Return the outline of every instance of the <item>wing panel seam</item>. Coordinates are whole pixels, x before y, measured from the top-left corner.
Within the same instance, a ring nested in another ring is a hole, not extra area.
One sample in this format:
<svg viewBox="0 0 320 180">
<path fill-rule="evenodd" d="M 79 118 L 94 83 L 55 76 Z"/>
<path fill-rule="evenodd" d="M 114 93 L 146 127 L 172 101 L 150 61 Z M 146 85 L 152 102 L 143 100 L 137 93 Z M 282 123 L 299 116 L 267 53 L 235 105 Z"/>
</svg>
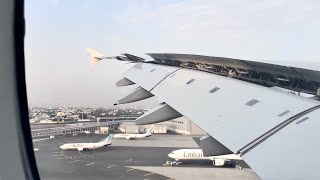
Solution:
<svg viewBox="0 0 320 180">
<path fill-rule="evenodd" d="M 242 156 L 247 153 L 254 148 L 279 131 L 296 120 L 303 116 L 320 108 L 320 105 L 317 105 L 299 113 L 291 117 L 277 125 L 273 128 L 268 131 L 252 141 L 239 150 L 238 150 L 237 154 L 241 154 L 241 156 Z"/>
<path fill-rule="evenodd" d="M 179 70 L 183 68 L 179 68 L 175 70 L 170 73 L 169 73 L 162 79 L 156 84 L 151 88 L 149 92 L 150 92 L 162 82 L 168 77 L 170 76 Z"/>
</svg>

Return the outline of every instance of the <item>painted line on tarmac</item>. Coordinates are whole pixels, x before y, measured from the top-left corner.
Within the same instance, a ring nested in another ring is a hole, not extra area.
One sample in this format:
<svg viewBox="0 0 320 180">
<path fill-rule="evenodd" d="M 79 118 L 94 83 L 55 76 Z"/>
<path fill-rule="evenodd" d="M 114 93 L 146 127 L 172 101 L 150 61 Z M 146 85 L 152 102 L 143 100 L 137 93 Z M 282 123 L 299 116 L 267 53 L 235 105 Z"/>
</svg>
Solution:
<svg viewBox="0 0 320 180">
<path fill-rule="evenodd" d="M 61 155 L 66 158 L 71 158 L 67 156 L 64 154 L 64 151 L 61 151 Z"/>
<path fill-rule="evenodd" d="M 108 166 L 107 168 L 111 168 L 117 166 L 115 165 L 110 165 L 112 166 Z"/>
<path fill-rule="evenodd" d="M 147 174 L 146 174 L 143 176 L 147 176 L 155 174 L 156 173 L 149 173 Z"/>
<path fill-rule="evenodd" d="M 137 170 L 135 169 L 127 169 L 129 170 L 125 170 L 129 172 L 130 171 Z"/>
<path fill-rule="evenodd" d="M 65 159 L 70 159 L 67 157 L 63 158 L 57 158 L 58 160 Z"/>
<path fill-rule="evenodd" d="M 88 155 L 81 153 L 83 152 L 78 151 L 80 155 L 84 156 L 88 156 Z"/>
<path fill-rule="evenodd" d="M 96 153 L 93 155 L 98 155 L 103 154 L 101 155 L 105 154 L 108 154 L 108 152 L 102 152 L 100 153 Z"/>
<path fill-rule="evenodd" d="M 60 154 L 56 154 L 58 155 L 50 155 L 53 156 L 63 156 Z"/>
<path fill-rule="evenodd" d="M 34 139 L 31 141 L 36 142 L 50 139 L 52 138 L 43 138 L 41 139 Z"/>
<path fill-rule="evenodd" d="M 91 163 L 85 165 L 88 166 L 95 164 L 95 162 Z"/>
<path fill-rule="evenodd" d="M 67 162 L 69 163 L 72 163 L 77 162 L 80 160 L 76 160 L 72 161 Z"/>
</svg>

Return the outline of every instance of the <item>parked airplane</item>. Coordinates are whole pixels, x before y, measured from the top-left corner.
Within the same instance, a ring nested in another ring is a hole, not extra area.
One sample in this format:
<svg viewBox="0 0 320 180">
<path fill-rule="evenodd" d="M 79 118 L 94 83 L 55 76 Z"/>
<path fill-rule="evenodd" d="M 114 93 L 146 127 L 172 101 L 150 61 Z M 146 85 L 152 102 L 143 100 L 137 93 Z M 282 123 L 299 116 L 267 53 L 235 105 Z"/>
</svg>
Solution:
<svg viewBox="0 0 320 180">
<path fill-rule="evenodd" d="M 215 156 L 203 156 L 203 152 L 202 149 L 180 149 L 178 150 L 173 151 L 169 154 L 168 155 L 169 157 L 175 159 L 176 161 L 183 160 L 209 160 L 213 161 L 213 165 L 216 166 L 223 166 L 227 161 L 236 160 L 242 160 L 240 156 L 235 154 L 230 154 Z"/>
<path fill-rule="evenodd" d="M 133 139 L 143 138 L 152 136 L 152 131 L 150 128 L 146 133 L 142 134 L 116 134 L 112 137 L 117 138 L 124 138 L 128 140 Z"/>
<path fill-rule="evenodd" d="M 61 145 L 60 148 L 64 150 L 68 150 L 77 149 L 79 151 L 88 150 L 92 150 L 106 146 L 111 145 L 112 143 L 112 139 L 113 135 L 111 134 L 106 138 L 105 138 L 98 142 L 94 143 L 69 143 Z"/>
</svg>

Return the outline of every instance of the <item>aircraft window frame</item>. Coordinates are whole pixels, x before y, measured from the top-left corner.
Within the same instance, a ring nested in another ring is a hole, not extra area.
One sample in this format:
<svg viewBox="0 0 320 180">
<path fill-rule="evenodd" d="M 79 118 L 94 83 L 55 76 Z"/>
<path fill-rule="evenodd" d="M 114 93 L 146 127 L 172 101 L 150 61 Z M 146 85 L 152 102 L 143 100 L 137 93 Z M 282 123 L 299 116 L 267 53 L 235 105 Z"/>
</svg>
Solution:
<svg viewBox="0 0 320 180">
<path fill-rule="evenodd" d="M 152 72 L 156 70 L 157 69 L 153 69 L 149 72 Z"/>
<path fill-rule="evenodd" d="M 174 74 L 169 77 L 170 78 L 171 78 L 175 76 L 177 74 Z"/>
</svg>

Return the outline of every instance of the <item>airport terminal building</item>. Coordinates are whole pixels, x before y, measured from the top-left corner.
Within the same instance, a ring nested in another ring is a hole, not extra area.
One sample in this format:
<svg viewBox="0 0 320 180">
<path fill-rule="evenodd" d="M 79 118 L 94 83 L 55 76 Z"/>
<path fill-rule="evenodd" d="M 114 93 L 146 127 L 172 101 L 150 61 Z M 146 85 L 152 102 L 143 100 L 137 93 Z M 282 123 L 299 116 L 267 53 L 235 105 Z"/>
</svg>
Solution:
<svg viewBox="0 0 320 180">
<path fill-rule="evenodd" d="M 205 132 L 196 125 L 186 118 L 185 117 L 181 117 L 168 121 L 154 124 L 146 125 L 136 125 L 135 122 L 125 122 L 120 124 L 119 129 L 121 131 L 127 133 L 143 133 L 147 131 L 147 129 L 153 129 L 154 133 L 167 133 L 172 132 L 185 135 L 202 135 L 206 134 Z"/>
</svg>

